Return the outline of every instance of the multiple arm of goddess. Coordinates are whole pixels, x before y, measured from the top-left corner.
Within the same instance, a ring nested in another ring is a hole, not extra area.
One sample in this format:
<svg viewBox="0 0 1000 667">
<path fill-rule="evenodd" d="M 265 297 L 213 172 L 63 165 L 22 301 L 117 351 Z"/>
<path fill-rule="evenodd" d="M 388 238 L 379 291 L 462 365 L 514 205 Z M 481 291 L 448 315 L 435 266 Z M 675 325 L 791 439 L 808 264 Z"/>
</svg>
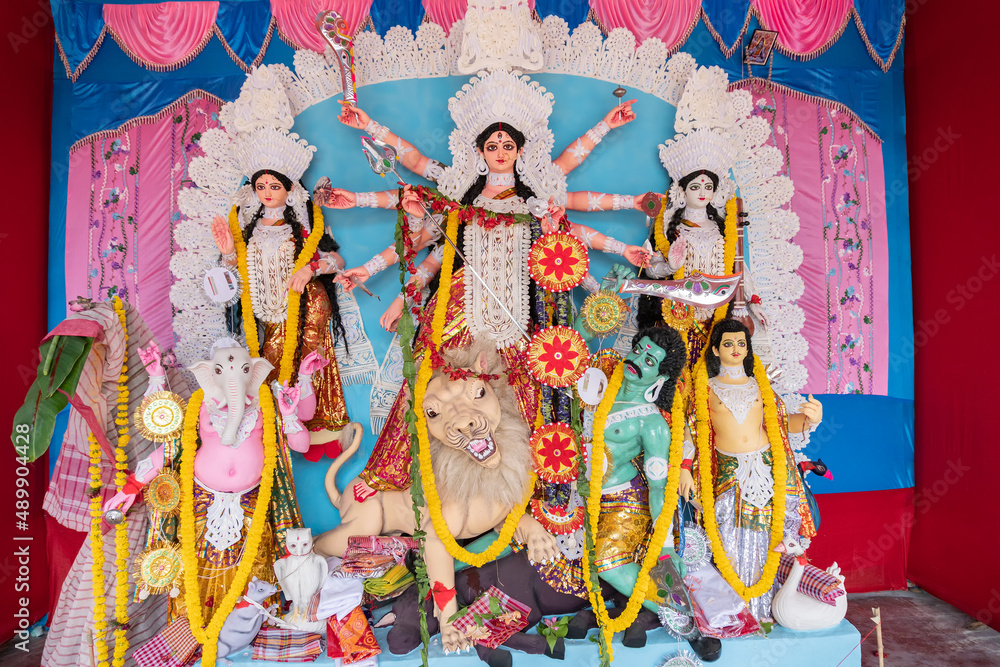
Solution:
<svg viewBox="0 0 1000 667">
<path fill-rule="evenodd" d="M 440 163 L 424 155 L 410 143 L 371 119 L 364 111 L 356 107 L 344 106 L 338 119 L 344 124 L 367 132 L 376 139 L 395 146 L 400 164 L 429 180 L 436 181 L 443 168 Z M 566 148 L 553 162 L 566 174 L 578 166 L 610 130 L 626 124 L 636 117 L 630 108 L 635 99 L 615 107 L 594 127 Z M 332 208 L 370 207 L 375 208 L 396 208 L 400 202 L 396 191 L 357 193 L 329 187 L 315 193 L 318 202 Z M 568 231 L 582 241 L 587 247 L 623 256 L 635 266 L 643 266 L 649 261 L 649 253 L 639 246 L 628 245 L 584 225 L 567 223 Z M 410 233 L 416 248 L 425 247 L 440 235 L 435 226 L 421 222 L 422 213 L 416 193 L 405 188 L 402 204 L 410 219 Z M 389 246 L 363 265 L 343 271 L 341 284 L 348 290 L 399 261 L 394 246 Z M 417 273 L 411 280 L 420 287 L 426 286 L 440 268 L 441 254 L 432 253 L 419 265 Z M 402 310 L 405 299 L 399 295 L 380 320 L 383 327 L 392 329 Z M 565 216 L 563 208 L 551 207 L 549 219 L 559 221 Z M 569 193 L 569 202 L 579 202 L 584 193 Z M 556 227 L 550 222 L 543 228 L 549 232 Z M 618 196 L 607 195 L 609 202 Z"/>
</svg>

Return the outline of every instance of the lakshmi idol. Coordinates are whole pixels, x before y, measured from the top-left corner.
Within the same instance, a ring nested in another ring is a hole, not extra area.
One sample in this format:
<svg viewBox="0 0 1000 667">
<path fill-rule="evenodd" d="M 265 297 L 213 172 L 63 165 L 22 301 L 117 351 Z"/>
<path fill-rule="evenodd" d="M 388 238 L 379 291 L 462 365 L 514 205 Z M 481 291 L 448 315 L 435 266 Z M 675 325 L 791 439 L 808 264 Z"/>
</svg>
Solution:
<svg viewBox="0 0 1000 667">
<path fill-rule="evenodd" d="M 336 440 L 338 432 L 349 422 L 342 388 L 333 352 L 334 336 L 345 337 L 335 290 L 334 273 L 343 267 L 338 245 L 323 226 L 322 216 L 299 181 L 310 162 L 314 148 L 278 129 L 262 128 L 236 138 L 234 160 L 253 194 L 242 198 L 252 203 L 235 207 L 228 220 L 216 215 L 211 228 L 224 265 L 241 274 L 250 296 L 237 307 L 248 343 L 259 340 L 259 353 L 275 367 L 267 381 L 277 380 L 283 366 L 292 365 L 290 384 L 295 384 L 297 361 L 316 351 L 331 362 L 326 371 L 315 379 L 317 406 L 314 417 L 306 423 L 314 445 Z M 290 307 L 290 290 L 302 295 L 295 313 Z M 240 253 L 233 233 L 239 236 Z"/>
</svg>

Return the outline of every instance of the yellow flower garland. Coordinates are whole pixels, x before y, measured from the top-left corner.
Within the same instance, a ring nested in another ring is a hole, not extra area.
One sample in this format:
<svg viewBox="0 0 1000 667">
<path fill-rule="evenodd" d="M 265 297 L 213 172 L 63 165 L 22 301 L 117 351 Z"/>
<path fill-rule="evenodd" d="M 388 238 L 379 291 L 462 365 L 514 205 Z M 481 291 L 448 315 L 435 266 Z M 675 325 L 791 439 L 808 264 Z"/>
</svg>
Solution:
<svg viewBox="0 0 1000 667">
<path fill-rule="evenodd" d="M 125 654 L 129 646 L 125 626 L 128 622 L 128 547 L 127 524 L 124 520 L 115 526 L 115 535 L 116 557 L 115 618 L 117 625 L 114 633 L 115 643 L 112 663 L 113 667 L 123 667 Z M 129 443 L 129 396 L 127 368 L 128 357 L 127 348 L 128 336 L 125 310 L 121 299 L 116 296 L 113 302 L 114 309 L 118 316 L 124 336 L 125 348 L 122 364 L 122 370 L 117 387 L 118 393 L 116 421 L 118 428 L 118 437 L 115 452 L 116 473 L 115 478 L 116 491 L 120 492 L 124 487 L 128 470 L 128 462 L 125 450 Z"/>
<path fill-rule="evenodd" d="M 725 209 L 724 258 L 724 266 L 727 274 L 731 274 L 734 269 L 737 236 L 737 202 L 735 196 L 727 202 Z M 664 214 L 666 207 L 665 202 L 654 222 L 654 238 L 657 250 L 666 258 L 671 244 L 666 238 L 664 227 Z M 728 302 L 714 311 L 712 326 L 726 317 L 729 307 Z M 671 276 L 676 280 L 684 278 L 685 272 L 683 266 Z M 665 319 L 669 301 L 662 298 L 661 305 Z M 681 331 L 686 345 L 688 345 L 689 331 Z M 705 355 L 703 348 L 700 359 Z"/>
<path fill-rule="evenodd" d="M 99 666 L 104 667 L 108 664 L 106 596 L 104 566 L 104 541 L 101 523 L 103 516 L 102 497 L 99 492 L 103 484 L 101 476 L 101 450 L 94 433 L 90 432 L 88 436 L 90 462 L 88 467 L 91 489 L 97 492 L 90 498 L 89 509 L 91 517 L 90 540 L 92 555 L 92 581 L 95 654 Z M 112 305 L 122 328 L 125 350 L 117 388 L 116 412 L 115 421 L 118 433 L 115 449 L 115 489 L 120 492 L 125 484 L 127 469 L 127 457 L 125 450 L 130 440 L 129 431 L 127 347 L 128 334 L 124 304 L 116 295 L 112 300 Z M 114 632 L 115 641 L 112 666 L 123 667 L 125 654 L 128 649 L 127 631 L 124 626 L 128 621 L 128 574 L 127 570 L 128 550 L 127 524 L 124 520 L 115 526 L 115 619 L 117 626 Z"/>
<path fill-rule="evenodd" d="M 487 550 L 478 554 L 472 553 L 459 546 L 452 535 L 442 514 L 440 498 L 437 491 L 431 460 L 429 438 L 423 407 L 424 396 L 433 371 L 429 355 L 425 355 L 416 379 L 414 397 L 414 407 L 417 433 L 420 445 L 419 452 L 420 473 L 429 514 L 437 534 L 452 557 L 474 567 L 480 567 L 493 560 L 509 545 L 519 521 L 524 513 L 535 485 L 536 475 L 532 473 L 528 482 L 524 501 L 512 510 L 505 521 L 498 537 Z M 446 243 L 441 266 L 438 296 L 431 326 L 433 345 L 440 346 L 450 294 L 455 253 L 451 245 Z M 459 221 L 457 211 L 450 211 L 448 217 L 446 234 L 453 239 L 457 238 Z"/>
<path fill-rule="evenodd" d="M 767 592 L 773 584 L 781 556 L 773 550 L 784 538 L 786 484 L 788 471 L 784 446 L 780 431 L 776 401 L 765 371 L 758 372 L 758 361 L 753 376 L 757 380 L 763 403 L 765 425 L 772 457 L 771 468 L 774 484 L 769 549 L 763 570 L 758 581 L 751 585 L 744 583 L 735 571 L 722 543 L 715 515 L 715 500 L 710 432 L 711 424 L 708 406 L 708 380 L 706 364 L 703 357 L 695 368 L 695 398 L 697 422 L 700 426 L 696 435 L 700 465 L 700 476 L 704 526 L 712 547 L 716 566 L 724 578 L 744 600 L 748 601 Z"/>
<path fill-rule="evenodd" d="M 244 331 L 251 356 L 258 357 L 260 346 L 250 292 L 246 253 L 247 249 L 239 223 L 236 206 L 230 212 L 228 223 L 234 240 L 238 269 L 242 283 L 241 306 L 244 323 Z M 283 384 L 291 379 L 293 362 L 298 345 L 298 331 L 301 294 L 290 289 L 287 298 L 288 302 L 283 345 L 278 381 Z M 309 264 L 317 250 L 325 228 L 323 215 L 320 207 L 313 203 L 313 226 L 293 267 L 292 275 Z"/>
<path fill-rule="evenodd" d="M 605 638 L 609 660 L 613 658 L 612 641 L 614 633 L 623 631 L 635 621 L 646 595 L 649 583 L 649 573 L 659 559 L 661 549 L 669 537 L 669 528 L 679 500 L 680 465 L 682 461 L 682 443 L 685 423 L 683 398 L 675 392 L 671 408 L 671 438 L 669 450 L 668 475 L 663 507 L 657 520 L 632 593 L 624 610 L 615 620 L 610 618 L 598 582 L 592 580 L 589 556 L 582 557 L 584 576 L 588 588 L 591 604 Z M 593 428 L 593 452 L 591 460 L 591 478 L 588 485 L 587 510 L 590 532 L 596 539 L 600 509 L 601 481 L 596 472 L 602 464 L 605 451 L 604 427 L 623 381 L 623 363 L 619 363 L 612 375 L 604 395 L 595 413 Z"/>
<path fill-rule="evenodd" d="M 90 460 L 89 470 L 91 491 L 99 491 L 90 498 L 89 507 L 91 518 L 91 524 L 89 533 L 92 555 L 92 593 L 94 598 L 93 619 L 93 637 L 97 667 L 108 667 L 108 650 L 106 640 L 106 595 L 105 586 L 103 536 L 101 531 L 102 497 L 99 492 L 102 485 L 100 464 L 101 450 L 92 431 L 88 436 Z"/>
<path fill-rule="evenodd" d="M 181 454 L 181 507 L 178 533 L 181 543 L 181 554 L 183 565 L 185 604 L 192 634 L 202 646 L 202 666 L 214 667 L 219 633 L 226 618 L 244 592 L 257 557 L 269 507 L 277 459 L 276 418 L 274 401 L 266 382 L 260 388 L 259 399 L 264 425 L 263 443 L 265 456 L 258 495 L 241 558 L 232 583 L 221 603 L 217 604 L 211 620 L 206 628 L 199 594 L 194 509 L 194 460 L 196 455 L 200 409 L 204 396 L 203 390 L 194 391 L 188 403 L 182 439 L 183 447 Z"/>
</svg>

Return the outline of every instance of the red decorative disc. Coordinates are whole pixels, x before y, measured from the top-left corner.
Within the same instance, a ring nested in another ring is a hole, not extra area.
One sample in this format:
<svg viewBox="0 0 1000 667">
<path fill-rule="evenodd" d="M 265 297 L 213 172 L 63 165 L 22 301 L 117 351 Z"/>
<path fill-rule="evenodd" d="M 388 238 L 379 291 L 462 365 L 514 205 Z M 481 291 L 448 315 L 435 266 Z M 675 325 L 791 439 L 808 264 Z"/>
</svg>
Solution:
<svg viewBox="0 0 1000 667">
<path fill-rule="evenodd" d="M 549 505 L 536 498 L 531 500 L 531 513 L 548 532 L 555 535 L 565 535 L 573 533 L 583 525 L 585 518 L 585 508 L 581 506 L 575 507 L 572 511 L 568 511 L 565 507 Z"/>
<path fill-rule="evenodd" d="M 531 374 L 538 382 L 551 387 L 568 387 L 577 381 L 588 367 L 589 351 L 583 338 L 576 330 L 565 326 L 554 326 L 543 329 L 534 335 L 528 351 L 528 363 Z"/>
<path fill-rule="evenodd" d="M 535 469 L 540 479 L 554 483 L 570 483 L 578 478 L 577 456 L 579 449 L 572 426 L 560 422 L 556 422 L 539 427 L 533 432 L 530 441 Z"/>
<path fill-rule="evenodd" d="M 528 264 L 532 278 L 544 289 L 553 292 L 562 292 L 572 289 L 581 283 L 589 267 L 589 257 L 586 248 L 580 240 L 570 234 L 562 232 L 553 232 L 542 235 L 532 246 L 529 253 Z"/>
</svg>

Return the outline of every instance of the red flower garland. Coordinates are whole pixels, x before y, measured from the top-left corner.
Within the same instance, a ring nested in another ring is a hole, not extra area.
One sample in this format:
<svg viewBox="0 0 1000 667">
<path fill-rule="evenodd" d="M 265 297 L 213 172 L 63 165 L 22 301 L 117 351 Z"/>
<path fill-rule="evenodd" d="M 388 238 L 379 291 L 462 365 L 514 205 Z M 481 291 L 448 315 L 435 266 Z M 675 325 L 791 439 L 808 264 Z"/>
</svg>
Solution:
<svg viewBox="0 0 1000 667">
<path fill-rule="evenodd" d="M 523 215 L 495 213 L 472 205 L 463 205 L 442 195 L 434 189 L 418 185 L 413 188 L 421 197 L 430 211 L 435 214 L 457 210 L 460 223 L 467 224 L 471 222 L 489 230 L 499 226 L 509 226 L 525 220 L 531 216 Z"/>
<path fill-rule="evenodd" d="M 425 353 L 435 370 L 440 370 L 449 376 L 452 381 L 465 381 L 473 378 L 477 378 L 482 381 L 488 383 L 504 377 L 504 375 L 496 374 L 478 373 L 470 369 L 461 368 L 457 368 L 448 364 L 434 345 L 428 341 Z"/>
</svg>

